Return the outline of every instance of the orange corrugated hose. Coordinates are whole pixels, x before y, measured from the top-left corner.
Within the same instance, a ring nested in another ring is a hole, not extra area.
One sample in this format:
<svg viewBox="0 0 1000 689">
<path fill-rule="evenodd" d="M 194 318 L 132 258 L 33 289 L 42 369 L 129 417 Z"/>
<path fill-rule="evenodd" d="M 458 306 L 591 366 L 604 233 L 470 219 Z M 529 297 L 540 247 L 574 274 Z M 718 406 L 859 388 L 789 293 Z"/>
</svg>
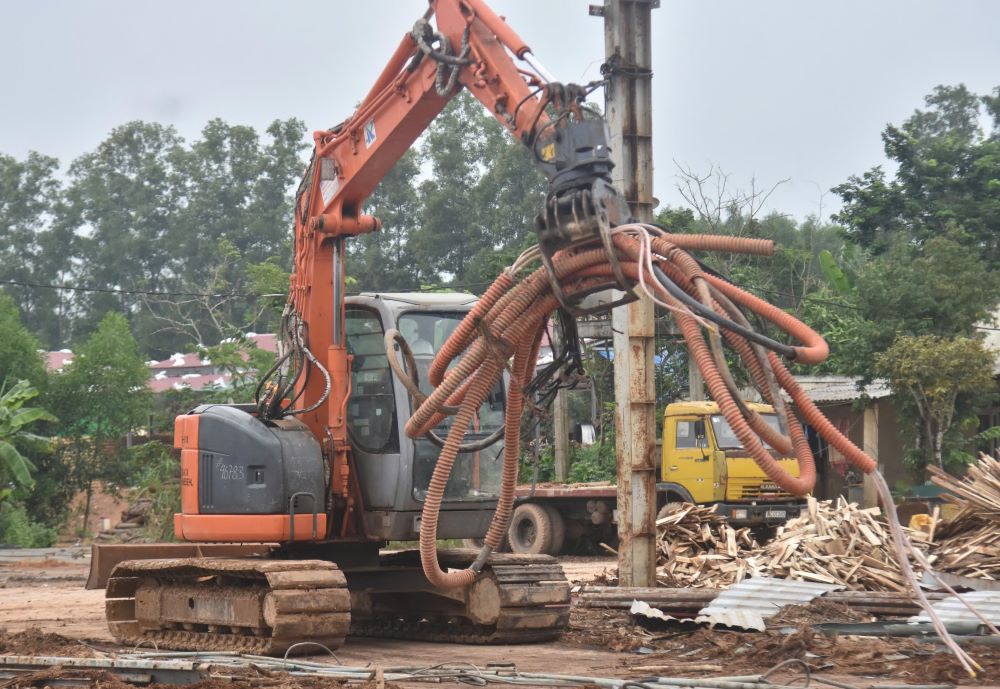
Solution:
<svg viewBox="0 0 1000 689">
<path fill-rule="evenodd" d="M 524 390 L 533 376 L 537 354 L 549 317 L 559 306 L 543 266 L 520 279 L 521 260 L 500 275 L 448 339 L 430 366 L 428 378 L 435 389 L 416 409 L 404 428 L 410 438 L 425 434 L 449 414 L 456 415 L 434 470 L 423 507 L 420 532 L 420 551 L 424 573 L 434 586 L 455 587 L 471 584 L 487 554 L 500 544 L 511 514 L 520 452 L 520 420 L 525 405 Z M 841 435 L 809 401 L 775 353 L 761 354 L 759 340 L 753 345 L 742 333 L 712 324 L 667 290 L 650 268 L 654 265 L 691 298 L 729 321 L 726 306 L 752 311 L 798 341 L 789 350 L 797 363 L 820 363 L 828 354 L 827 344 L 815 331 L 780 309 L 703 270 L 688 250 L 772 255 L 773 243 L 768 240 L 699 235 L 670 235 L 650 226 L 628 225 L 614 229 L 614 243 L 625 277 L 674 313 L 693 359 L 703 375 L 710 393 L 741 442 L 769 478 L 788 492 L 804 496 L 813 489 L 816 476 L 815 463 L 799 421 L 775 394 L 778 388 L 787 391 L 803 418 L 862 471 L 871 472 L 876 463 Z M 512 374 L 505 416 L 502 478 L 497 508 L 486 535 L 483 552 L 475 567 L 444 573 L 436 558 L 437 523 L 445 488 L 461 444 L 475 414 L 505 369 Z M 553 268 L 562 290 L 568 299 L 609 283 L 614 272 L 602 247 L 561 251 L 553 257 Z M 720 372 L 718 348 L 723 341 L 736 352 L 765 399 L 785 409 L 788 437 L 770 427 L 735 395 L 727 372 Z M 799 463 L 799 477 L 793 476 L 777 462 L 769 447 L 785 455 L 791 449 Z M 707 343 L 704 329 L 708 328 L 711 336 Z M 745 330 L 749 323 L 740 315 Z"/>
</svg>

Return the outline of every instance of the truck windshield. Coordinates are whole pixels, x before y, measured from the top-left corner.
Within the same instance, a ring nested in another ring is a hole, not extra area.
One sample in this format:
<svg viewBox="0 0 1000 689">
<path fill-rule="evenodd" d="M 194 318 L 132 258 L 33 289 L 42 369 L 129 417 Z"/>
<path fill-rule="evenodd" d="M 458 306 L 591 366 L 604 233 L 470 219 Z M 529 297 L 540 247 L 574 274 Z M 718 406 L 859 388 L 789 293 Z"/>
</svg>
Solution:
<svg viewBox="0 0 1000 689">
<path fill-rule="evenodd" d="M 430 394 L 433 389 L 429 382 L 427 373 L 432 359 L 466 314 L 461 312 L 440 312 L 412 311 L 398 317 L 398 328 L 412 350 L 418 371 L 420 388 L 426 394 Z M 502 464 L 502 443 L 498 442 L 478 452 L 459 454 L 444 493 L 446 500 L 468 500 L 492 498 L 498 494 Z M 465 437 L 465 443 L 484 438 L 504 425 L 505 391 L 502 380 L 491 392 L 479 409 Z M 440 449 L 426 438 L 416 438 L 414 442 L 414 494 L 419 501 L 424 498 Z M 445 437 L 451 428 L 453 417 L 447 417 L 434 429 L 438 436 Z"/>
<path fill-rule="evenodd" d="M 711 415 L 712 426 L 717 445 L 721 449 L 743 449 L 742 444 L 730 425 L 721 414 Z M 773 413 L 765 413 L 760 415 L 772 428 L 780 431 L 777 415 Z M 765 442 L 764 444 L 767 449 L 773 449 Z"/>
</svg>

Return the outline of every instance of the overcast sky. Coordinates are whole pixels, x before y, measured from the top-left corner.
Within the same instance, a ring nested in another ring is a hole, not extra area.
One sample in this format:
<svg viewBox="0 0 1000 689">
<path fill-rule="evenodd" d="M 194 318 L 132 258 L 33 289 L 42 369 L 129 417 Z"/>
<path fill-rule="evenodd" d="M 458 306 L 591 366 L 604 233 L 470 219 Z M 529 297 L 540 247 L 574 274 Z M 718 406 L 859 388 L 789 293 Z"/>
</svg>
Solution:
<svg viewBox="0 0 1000 689">
<path fill-rule="evenodd" d="M 989 0 L 664 0 L 653 16 L 655 190 L 661 201 L 678 204 L 673 159 L 701 170 L 714 163 L 731 173 L 733 182 L 745 187 L 753 175 L 765 186 L 787 177 L 791 180 L 772 197 L 770 208 L 799 217 L 818 212 L 822 192 L 884 160 L 879 135 L 886 124 L 907 118 L 936 84 L 964 82 L 972 91 L 984 94 L 1000 84 L 1000 3 Z M 0 4 L 0 152 L 20 157 L 34 149 L 57 157 L 66 165 L 73 157 L 93 149 L 113 127 L 135 118 L 172 124 L 190 140 L 211 117 L 262 128 L 275 118 L 300 117 L 311 131 L 341 121 L 364 95 L 403 34 L 424 9 L 422 0 L 171 0 L 153 3 L 136 0 L 9 0 Z M 492 0 L 491 4 L 524 37 L 542 63 L 558 80 L 583 82 L 597 77 L 603 54 L 603 20 L 588 16 L 588 0 Z M 822 201 L 825 216 L 837 205 L 829 192 Z"/>
</svg>

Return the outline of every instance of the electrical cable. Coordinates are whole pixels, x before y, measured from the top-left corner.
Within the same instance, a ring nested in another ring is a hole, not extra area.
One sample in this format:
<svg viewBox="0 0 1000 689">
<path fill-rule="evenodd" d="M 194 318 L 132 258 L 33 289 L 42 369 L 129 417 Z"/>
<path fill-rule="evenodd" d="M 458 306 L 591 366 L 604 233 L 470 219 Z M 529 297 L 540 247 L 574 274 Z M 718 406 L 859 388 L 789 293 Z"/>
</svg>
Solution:
<svg viewBox="0 0 1000 689">
<path fill-rule="evenodd" d="M 99 287 L 78 285 L 63 285 L 47 283 L 40 283 L 18 280 L 5 279 L 0 280 L 0 284 L 32 288 L 99 293 L 124 294 L 151 296 L 179 296 L 213 298 L 235 298 L 256 299 L 272 295 L 258 295 L 238 293 L 205 293 L 189 291 L 165 291 Z"/>
</svg>

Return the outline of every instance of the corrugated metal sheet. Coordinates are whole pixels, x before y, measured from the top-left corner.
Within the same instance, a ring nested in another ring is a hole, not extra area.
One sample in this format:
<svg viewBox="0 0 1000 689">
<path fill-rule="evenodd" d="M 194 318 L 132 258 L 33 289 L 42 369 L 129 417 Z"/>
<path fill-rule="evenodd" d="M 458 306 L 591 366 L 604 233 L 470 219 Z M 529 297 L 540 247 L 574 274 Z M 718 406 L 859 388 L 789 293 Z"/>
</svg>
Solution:
<svg viewBox="0 0 1000 689">
<path fill-rule="evenodd" d="M 960 594 L 963 599 L 975 608 L 994 625 L 1000 625 L 1000 591 L 973 591 Z M 980 620 L 955 596 L 948 597 L 931 605 L 945 624 L 962 623 L 981 624 Z M 911 624 L 930 622 L 929 618 L 924 611 L 908 620 Z"/>
<path fill-rule="evenodd" d="M 813 402 L 820 403 L 843 402 L 856 400 L 864 396 L 873 399 L 879 399 L 887 397 L 892 394 L 888 381 L 881 379 L 876 379 L 862 389 L 858 389 L 859 378 L 846 376 L 795 376 L 795 380 Z"/>
<path fill-rule="evenodd" d="M 965 589 L 981 591 L 993 591 L 1000 592 L 1000 581 L 981 579 L 964 576 L 943 572 L 935 572 L 933 576 L 925 570 L 921 577 L 921 585 L 927 589 L 936 589 L 940 586 L 939 581 L 956 589 Z"/>
<path fill-rule="evenodd" d="M 667 614 L 658 608 L 653 607 L 644 601 L 637 600 L 633 600 L 629 613 L 635 615 L 640 615 L 650 619 L 655 619 L 667 622 L 673 622 L 695 624 L 696 620 L 689 618 L 677 618 Z"/>
<path fill-rule="evenodd" d="M 762 630 L 765 626 L 763 620 L 775 614 L 782 606 L 794 604 L 805 604 L 817 597 L 831 591 L 843 588 L 839 585 L 765 577 L 757 577 L 741 581 L 720 593 L 710 604 L 699 611 L 699 622 L 703 618 L 711 624 L 717 624 Z"/>
</svg>

